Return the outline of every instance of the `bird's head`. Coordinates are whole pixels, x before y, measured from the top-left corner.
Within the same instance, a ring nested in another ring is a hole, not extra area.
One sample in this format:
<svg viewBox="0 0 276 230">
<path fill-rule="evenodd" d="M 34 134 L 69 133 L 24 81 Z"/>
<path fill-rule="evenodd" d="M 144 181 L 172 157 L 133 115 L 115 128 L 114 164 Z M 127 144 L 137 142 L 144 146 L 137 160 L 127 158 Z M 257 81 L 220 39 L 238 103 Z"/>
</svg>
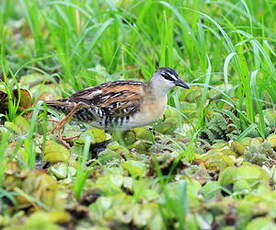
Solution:
<svg viewBox="0 0 276 230">
<path fill-rule="evenodd" d="M 171 89 L 176 86 L 179 86 L 184 88 L 189 89 L 189 87 L 187 83 L 181 79 L 179 77 L 176 71 L 175 70 L 168 67 L 160 67 L 154 74 L 152 79 L 151 82 L 153 86 L 155 86 L 166 93 Z"/>
</svg>

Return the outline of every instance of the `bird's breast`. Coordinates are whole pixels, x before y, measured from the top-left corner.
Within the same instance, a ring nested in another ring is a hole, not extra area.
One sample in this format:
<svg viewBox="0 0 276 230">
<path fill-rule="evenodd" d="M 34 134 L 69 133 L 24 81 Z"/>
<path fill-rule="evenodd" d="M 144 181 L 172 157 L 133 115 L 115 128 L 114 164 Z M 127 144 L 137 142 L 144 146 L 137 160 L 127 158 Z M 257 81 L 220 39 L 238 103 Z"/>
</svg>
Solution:
<svg viewBox="0 0 276 230">
<path fill-rule="evenodd" d="M 162 116 L 167 104 L 167 97 L 165 96 L 158 99 L 151 99 L 151 98 L 144 101 L 140 108 L 140 111 L 136 112 L 131 118 L 129 122 L 129 126 L 132 126 L 129 128 L 132 128 L 146 125 L 151 123 L 157 120 Z"/>
</svg>

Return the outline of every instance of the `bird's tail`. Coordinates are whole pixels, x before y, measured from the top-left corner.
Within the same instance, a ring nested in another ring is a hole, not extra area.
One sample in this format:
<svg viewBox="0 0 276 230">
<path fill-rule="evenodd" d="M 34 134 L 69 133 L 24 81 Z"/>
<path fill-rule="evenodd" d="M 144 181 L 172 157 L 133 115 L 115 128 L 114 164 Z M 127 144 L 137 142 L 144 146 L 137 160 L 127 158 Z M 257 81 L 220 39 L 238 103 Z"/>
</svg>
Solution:
<svg viewBox="0 0 276 230">
<path fill-rule="evenodd" d="M 69 103 L 68 99 L 53 99 L 51 100 L 45 100 L 45 102 L 48 106 L 52 106 L 59 105 L 66 103 Z"/>
<path fill-rule="evenodd" d="M 60 111 L 64 113 L 67 113 L 71 111 L 75 105 L 76 104 L 69 101 L 67 100 L 69 99 L 58 99 L 56 100 L 46 100 L 45 102 L 47 105 L 48 106 L 56 110 Z"/>
</svg>

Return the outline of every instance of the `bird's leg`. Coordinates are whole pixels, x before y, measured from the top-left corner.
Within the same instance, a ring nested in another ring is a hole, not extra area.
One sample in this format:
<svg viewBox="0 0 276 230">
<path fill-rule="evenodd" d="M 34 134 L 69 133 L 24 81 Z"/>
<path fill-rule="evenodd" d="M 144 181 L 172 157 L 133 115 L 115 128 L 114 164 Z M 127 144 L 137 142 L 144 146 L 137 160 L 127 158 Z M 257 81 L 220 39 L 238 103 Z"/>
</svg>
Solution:
<svg viewBox="0 0 276 230">
<path fill-rule="evenodd" d="M 58 138 L 62 145 L 63 144 L 68 150 L 70 147 L 70 146 L 66 141 L 66 139 L 65 141 L 63 136 L 62 135 L 62 131 L 61 133 L 62 128 L 63 127 L 59 128 L 61 129 L 57 128 L 57 132 Z"/>
<path fill-rule="evenodd" d="M 72 109 L 62 120 L 58 121 L 54 120 L 49 120 L 57 123 L 56 127 L 50 132 L 53 133 L 55 131 L 57 131 L 58 138 L 61 143 L 66 147 L 68 148 L 70 147 L 66 141 L 71 140 L 79 136 L 79 135 L 71 137 L 63 137 L 62 134 L 62 129 L 65 124 L 72 119 L 73 115 L 80 109 L 87 106 L 83 103 L 77 103 Z"/>
<path fill-rule="evenodd" d="M 49 119 L 48 122 L 52 122 L 59 123 L 60 121 L 59 120 Z M 51 133 L 52 135 L 57 128 L 57 126 L 55 126 L 51 131 Z"/>
<path fill-rule="evenodd" d="M 69 141 L 76 138 L 80 137 L 81 134 L 78 134 L 78 135 L 67 137 L 63 137 L 63 140 L 68 141 Z"/>
</svg>

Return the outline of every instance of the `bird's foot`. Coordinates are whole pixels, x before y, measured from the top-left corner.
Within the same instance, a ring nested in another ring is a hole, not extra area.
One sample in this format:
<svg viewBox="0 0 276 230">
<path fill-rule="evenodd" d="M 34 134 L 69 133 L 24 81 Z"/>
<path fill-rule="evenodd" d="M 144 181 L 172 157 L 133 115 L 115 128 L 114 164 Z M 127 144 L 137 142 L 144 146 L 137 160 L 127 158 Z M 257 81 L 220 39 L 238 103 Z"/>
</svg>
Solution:
<svg viewBox="0 0 276 230">
<path fill-rule="evenodd" d="M 68 141 L 70 141 L 76 138 L 80 137 L 81 134 L 79 134 L 77 135 L 68 137 L 64 137 L 63 135 L 63 140 Z"/>
<path fill-rule="evenodd" d="M 51 130 L 51 134 L 52 134 L 56 131 L 62 130 L 63 127 L 67 121 L 67 119 L 63 119 L 59 121 L 60 120 L 49 119 L 50 122 L 55 122 L 56 124 L 56 126 Z"/>
<path fill-rule="evenodd" d="M 57 123 L 56 126 L 51 131 L 52 135 L 56 130 L 57 132 L 58 138 L 59 140 L 65 147 L 70 148 L 70 146 L 66 141 L 72 140 L 73 139 L 79 136 L 67 137 L 63 137 L 62 134 L 62 130 L 65 124 L 72 119 L 73 115 L 80 109 L 84 107 L 88 107 L 85 104 L 80 102 L 81 103 L 76 104 L 68 114 L 61 120 L 60 121 L 56 120 L 48 120 Z"/>
<path fill-rule="evenodd" d="M 59 142 L 63 145 L 68 149 L 71 147 L 68 142 L 69 141 L 73 140 L 74 139 L 79 137 L 81 135 L 79 134 L 74 136 L 68 137 L 66 137 L 62 135 L 62 131 L 63 127 L 67 121 L 67 120 L 64 119 L 60 121 L 56 120 L 49 120 L 49 121 L 57 123 L 55 127 L 51 130 L 51 134 L 54 134 L 55 131 L 57 131 L 57 135 Z"/>
</svg>

